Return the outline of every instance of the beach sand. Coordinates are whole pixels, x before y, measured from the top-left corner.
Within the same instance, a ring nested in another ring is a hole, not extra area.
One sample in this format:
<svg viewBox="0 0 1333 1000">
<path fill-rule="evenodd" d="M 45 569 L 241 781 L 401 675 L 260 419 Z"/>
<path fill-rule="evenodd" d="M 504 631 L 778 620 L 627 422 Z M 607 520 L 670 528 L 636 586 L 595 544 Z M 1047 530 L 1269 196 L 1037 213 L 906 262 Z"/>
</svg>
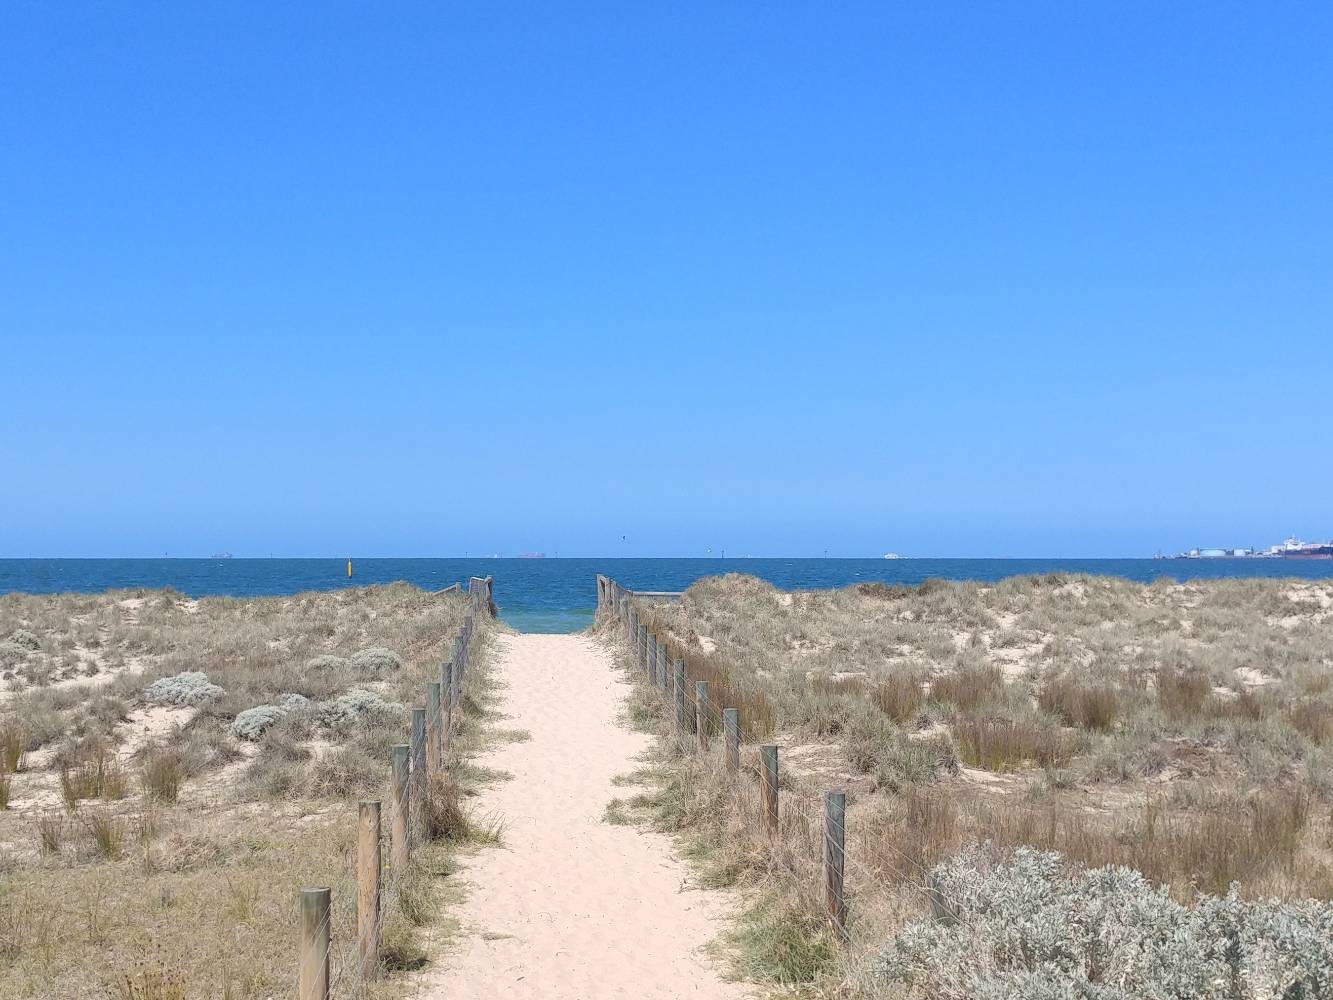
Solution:
<svg viewBox="0 0 1333 1000">
<path fill-rule="evenodd" d="M 505 685 L 503 726 L 528 730 L 530 740 L 505 744 L 476 761 L 514 775 L 484 792 L 479 810 L 504 818 L 503 845 L 466 859 L 460 877 L 467 885 L 467 899 L 455 913 L 463 923 L 462 937 L 422 979 L 420 996 L 455 999 L 495 997 L 596 1000 L 604 998 L 737 998 L 749 995 L 738 985 L 725 982 L 702 949 L 719 931 L 729 907 L 726 895 L 691 888 L 688 870 L 665 835 L 602 821 L 606 803 L 626 790 L 613 785 L 612 778 L 634 769 L 650 738 L 630 731 L 617 719 L 629 686 L 612 667 L 609 655 L 588 638 L 574 635 L 507 635 L 499 638 L 497 674 Z"/>
</svg>

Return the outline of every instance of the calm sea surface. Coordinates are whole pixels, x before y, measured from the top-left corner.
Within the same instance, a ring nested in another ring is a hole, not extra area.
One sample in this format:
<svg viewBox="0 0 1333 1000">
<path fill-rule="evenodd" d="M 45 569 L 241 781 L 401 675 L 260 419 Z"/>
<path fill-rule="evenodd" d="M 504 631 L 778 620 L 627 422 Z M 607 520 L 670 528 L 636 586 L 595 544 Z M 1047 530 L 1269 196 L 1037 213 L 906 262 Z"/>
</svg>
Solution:
<svg viewBox="0 0 1333 1000">
<path fill-rule="evenodd" d="M 352 580 L 347 579 L 345 559 L 0 559 L 0 591 L 50 592 L 172 587 L 190 596 L 223 595 L 242 596 L 283 595 L 311 589 L 327 589 L 404 580 L 426 589 L 439 589 L 472 576 L 495 576 L 495 595 L 503 619 L 519 630 L 535 632 L 575 632 L 591 623 L 595 607 L 595 574 L 605 573 L 633 590 L 682 590 L 701 577 L 733 571 L 757 576 L 785 589 L 833 588 L 863 581 L 915 584 L 931 577 L 991 581 L 1018 574 L 1068 572 L 1114 575 L 1145 583 L 1164 576 L 1180 579 L 1259 576 L 1276 577 L 1333 578 L 1333 561 L 1268 560 L 1034 559 L 357 559 Z"/>
</svg>

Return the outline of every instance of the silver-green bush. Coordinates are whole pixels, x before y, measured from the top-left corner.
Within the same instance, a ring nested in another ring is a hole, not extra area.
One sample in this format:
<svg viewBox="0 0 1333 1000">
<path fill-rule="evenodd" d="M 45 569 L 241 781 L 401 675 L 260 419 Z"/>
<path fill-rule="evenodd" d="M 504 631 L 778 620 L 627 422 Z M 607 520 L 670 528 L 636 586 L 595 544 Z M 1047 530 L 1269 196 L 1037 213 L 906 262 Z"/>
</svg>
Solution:
<svg viewBox="0 0 1333 1000">
<path fill-rule="evenodd" d="M 348 668 L 348 659 L 330 654 L 324 654 L 307 660 L 305 666 L 308 671 L 334 671 Z"/>
<path fill-rule="evenodd" d="M 185 705 L 193 706 L 198 705 L 212 698 L 221 696 L 226 693 L 220 686 L 211 683 L 205 673 L 197 671 L 186 671 L 170 677 L 161 678 L 148 686 L 144 691 L 144 696 L 147 701 L 160 704 Z"/>
<path fill-rule="evenodd" d="M 232 723 L 231 730 L 236 737 L 250 741 L 258 741 L 269 728 L 289 715 L 310 705 L 310 700 L 299 694 L 283 694 L 276 704 L 263 704 L 240 712 Z"/>
<path fill-rule="evenodd" d="M 41 640 L 33 633 L 25 629 L 18 628 L 9 636 L 8 641 L 15 645 L 31 651 L 40 649 L 41 645 Z"/>
<path fill-rule="evenodd" d="M 402 712 L 403 706 L 397 703 L 387 702 L 376 693 L 359 688 L 350 690 L 323 706 L 320 713 L 320 721 L 329 726 L 359 721 L 364 715 L 380 713 L 389 714 Z"/>
<path fill-rule="evenodd" d="M 351 665 L 358 670 L 378 673 L 381 672 L 402 669 L 402 660 L 393 652 L 383 647 L 371 647 L 358 652 L 351 657 Z"/>
<path fill-rule="evenodd" d="M 16 664 L 26 659 L 31 651 L 25 647 L 8 640 L 0 640 L 0 663 L 5 665 Z"/>
<path fill-rule="evenodd" d="M 1225 897 L 1201 896 L 1194 906 L 1182 906 L 1131 869 L 1115 866 L 1081 870 L 1065 864 L 1059 855 L 1021 848 L 1003 862 L 982 849 L 965 853 L 934 868 L 930 876 L 936 917 L 906 927 L 883 953 L 878 972 L 914 997 L 965 996 L 988 1000 L 1195 998 L 1199 1000 L 1248 1000 L 1259 997 L 1304 1000 L 1333 996 L 1333 903 L 1319 902 L 1246 901 L 1233 891 Z"/>
</svg>

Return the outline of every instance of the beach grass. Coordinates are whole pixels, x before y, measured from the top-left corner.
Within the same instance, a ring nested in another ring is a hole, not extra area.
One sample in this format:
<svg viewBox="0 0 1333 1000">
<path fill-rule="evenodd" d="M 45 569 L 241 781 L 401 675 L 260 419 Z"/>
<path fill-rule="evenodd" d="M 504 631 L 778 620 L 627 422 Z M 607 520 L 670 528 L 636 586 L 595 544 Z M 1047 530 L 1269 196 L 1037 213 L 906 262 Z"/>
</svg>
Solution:
<svg viewBox="0 0 1333 1000">
<path fill-rule="evenodd" d="M 468 609 L 467 597 L 394 585 L 270 598 L 186 598 L 172 591 L 119 591 L 98 595 L 0 596 L 0 636 L 23 632 L 22 655 L 7 652 L 0 703 L 0 765 L 12 781 L 9 808 L 0 812 L 0 843 L 7 862 L 0 881 L 0 997 L 110 996 L 263 997 L 289 993 L 296 969 L 298 892 L 307 885 L 333 888 L 334 964 L 354 969 L 356 800 L 387 797 L 390 745 L 409 739 L 409 707 L 423 700 L 425 680 L 435 676 Z M 477 787 L 463 763 L 492 737 L 494 689 L 488 666 L 489 625 L 482 621 L 467 687 L 469 707 L 451 753 L 459 778 L 433 783 L 422 846 L 389 900 L 385 929 L 385 971 L 415 968 L 447 931 L 447 918 L 438 912 L 454 851 L 497 841 L 502 831 L 468 804 Z M 402 978 L 388 975 L 367 987 L 369 996 L 396 997 L 405 987 Z"/>
</svg>

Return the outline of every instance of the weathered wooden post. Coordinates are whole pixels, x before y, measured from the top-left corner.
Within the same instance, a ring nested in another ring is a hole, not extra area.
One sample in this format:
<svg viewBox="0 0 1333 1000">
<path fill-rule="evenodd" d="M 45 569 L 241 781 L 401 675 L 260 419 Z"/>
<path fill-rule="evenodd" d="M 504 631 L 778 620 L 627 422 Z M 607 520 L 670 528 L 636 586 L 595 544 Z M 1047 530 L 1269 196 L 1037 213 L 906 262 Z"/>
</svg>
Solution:
<svg viewBox="0 0 1333 1000">
<path fill-rule="evenodd" d="M 772 837 L 777 837 L 779 830 L 779 801 L 778 746 L 769 744 L 760 746 L 761 776 L 761 802 L 766 832 Z"/>
<path fill-rule="evenodd" d="M 330 914 L 331 889 L 327 888 L 304 888 L 301 893 L 300 907 L 301 929 L 298 994 L 300 1000 L 329 1000 L 330 970 L 329 956 L 331 945 Z"/>
<path fill-rule="evenodd" d="M 824 859 L 826 908 L 832 925 L 842 939 L 847 940 L 846 920 L 847 912 L 844 889 L 845 837 L 845 793 L 841 791 L 827 791 L 825 795 L 825 844 Z"/>
<path fill-rule="evenodd" d="M 696 740 L 697 749 L 701 752 L 706 752 L 708 748 L 709 716 L 709 688 L 708 681 L 696 681 L 695 688 L 695 718 Z"/>
<path fill-rule="evenodd" d="M 360 801 L 358 822 L 357 907 L 357 928 L 362 978 L 373 979 L 378 967 L 380 943 L 379 920 L 381 893 L 381 802 L 376 801 Z"/>
<path fill-rule="evenodd" d="M 441 736 L 442 720 L 441 688 L 439 682 L 431 681 L 427 685 L 426 724 L 426 765 L 428 773 L 432 774 L 440 769 L 442 762 L 442 740 Z"/>
<path fill-rule="evenodd" d="M 417 705 L 412 711 L 412 814 L 419 826 L 419 832 L 424 833 L 420 828 L 421 818 L 424 814 L 421 804 L 425 799 L 425 724 L 425 705 Z"/>
<path fill-rule="evenodd" d="M 730 773 L 734 776 L 739 774 L 740 760 L 740 734 L 739 711 L 733 708 L 728 708 L 723 710 L 722 716 L 727 768 Z"/>
<path fill-rule="evenodd" d="M 674 665 L 674 696 L 676 712 L 676 722 L 678 739 L 683 750 L 685 747 L 685 734 L 688 728 L 685 697 L 686 681 L 685 665 L 683 659 L 677 658 Z"/>
<path fill-rule="evenodd" d="M 646 646 L 647 654 L 644 661 L 644 666 L 648 677 L 652 678 L 654 671 L 657 658 L 657 638 L 651 633 L 646 636 Z"/>
<path fill-rule="evenodd" d="M 451 744 L 453 730 L 455 722 L 454 689 L 454 668 L 453 661 L 449 660 L 444 663 L 442 671 L 441 692 L 441 699 L 442 727 L 441 740 L 442 762 Z"/>
<path fill-rule="evenodd" d="M 391 865 L 396 876 L 407 868 L 410 854 L 408 838 L 410 758 L 410 748 L 406 743 L 392 746 L 391 805 L 392 809 L 391 824 Z"/>
</svg>

